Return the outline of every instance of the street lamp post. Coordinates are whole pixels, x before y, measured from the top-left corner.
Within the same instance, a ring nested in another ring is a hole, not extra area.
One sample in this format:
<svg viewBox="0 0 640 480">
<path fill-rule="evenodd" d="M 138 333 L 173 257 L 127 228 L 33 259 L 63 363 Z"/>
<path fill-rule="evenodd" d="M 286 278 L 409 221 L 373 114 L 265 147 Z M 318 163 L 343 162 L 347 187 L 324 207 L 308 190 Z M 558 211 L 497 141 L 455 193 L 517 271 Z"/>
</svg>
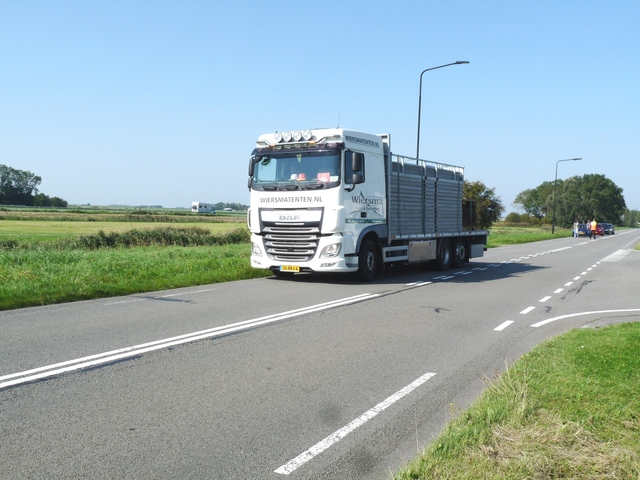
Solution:
<svg viewBox="0 0 640 480">
<path fill-rule="evenodd" d="M 557 183 L 558 165 L 560 162 L 571 161 L 579 161 L 583 158 L 571 158 L 569 159 L 558 160 L 556 163 L 555 176 L 554 186 L 553 203 L 553 208 L 552 231 L 553 235 L 555 231 L 556 209 L 556 195 Z"/>
<path fill-rule="evenodd" d="M 420 74 L 419 102 L 418 109 L 418 118 L 417 141 L 417 149 L 416 158 L 419 158 L 420 133 L 420 127 L 421 107 L 422 85 L 422 77 L 425 72 L 454 65 L 468 64 L 468 61 L 458 61 L 451 63 L 426 69 Z"/>
</svg>

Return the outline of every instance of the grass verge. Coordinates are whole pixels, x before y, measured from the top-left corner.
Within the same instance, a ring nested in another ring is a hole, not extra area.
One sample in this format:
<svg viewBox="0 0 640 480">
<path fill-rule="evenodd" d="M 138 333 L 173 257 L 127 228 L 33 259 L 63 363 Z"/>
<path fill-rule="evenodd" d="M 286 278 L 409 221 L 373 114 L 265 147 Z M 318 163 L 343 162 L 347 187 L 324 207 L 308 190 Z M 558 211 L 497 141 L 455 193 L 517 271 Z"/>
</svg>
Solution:
<svg viewBox="0 0 640 480">
<path fill-rule="evenodd" d="M 0 283 L 0 310 L 115 296 L 151 291 L 223 282 L 270 275 L 270 272 L 252 269 L 249 264 L 250 245 L 244 243 L 198 247 L 162 247 L 158 246 L 91 250 L 74 249 L 70 250 L 46 251 L 40 249 L 3 252 L 1 269 L 4 273 Z"/>
<path fill-rule="evenodd" d="M 180 227 L 134 230 L 124 232 L 98 233 L 94 235 L 67 238 L 41 243 L 5 241 L 0 247 L 0 310 L 105 297 L 267 276 L 270 272 L 251 269 L 249 262 L 250 249 L 248 232 L 245 227 L 214 236 L 208 229 L 196 227 Z"/>
<path fill-rule="evenodd" d="M 396 480 L 421 479 L 546 479 L 559 478 L 582 479 L 640 479 L 640 356 L 636 355 L 640 347 L 640 322 L 612 326 L 602 329 L 577 329 L 541 344 L 517 362 L 497 379 L 488 383 L 488 388 L 470 408 L 453 419 L 438 438 L 416 459 L 397 474 Z"/>
<path fill-rule="evenodd" d="M 488 238 L 487 247 L 492 248 L 500 246 L 518 244 L 572 236 L 572 230 L 570 229 L 556 227 L 555 233 L 551 233 L 551 227 L 546 226 L 542 227 L 529 227 L 509 226 L 498 223 L 491 228 Z"/>
</svg>

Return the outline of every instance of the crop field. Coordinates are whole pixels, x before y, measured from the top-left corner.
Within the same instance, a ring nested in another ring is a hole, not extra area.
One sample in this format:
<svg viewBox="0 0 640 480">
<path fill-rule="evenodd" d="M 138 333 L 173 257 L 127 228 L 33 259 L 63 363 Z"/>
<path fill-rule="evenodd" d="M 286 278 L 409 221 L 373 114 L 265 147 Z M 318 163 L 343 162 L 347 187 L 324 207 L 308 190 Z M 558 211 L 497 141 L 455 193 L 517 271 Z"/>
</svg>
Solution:
<svg viewBox="0 0 640 480">
<path fill-rule="evenodd" d="M 191 223 L 173 222 L 141 222 L 119 221 L 67 221 L 45 220 L 0 220 L 0 244 L 5 240 L 15 240 L 26 243 L 67 238 L 83 235 L 93 235 L 102 231 L 106 233 L 114 232 L 119 233 L 133 230 L 176 227 L 177 226 L 195 226 L 209 230 L 212 234 L 222 234 L 238 228 L 245 228 L 245 221 L 232 220 L 218 223 L 206 222 Z"/>
</svg>

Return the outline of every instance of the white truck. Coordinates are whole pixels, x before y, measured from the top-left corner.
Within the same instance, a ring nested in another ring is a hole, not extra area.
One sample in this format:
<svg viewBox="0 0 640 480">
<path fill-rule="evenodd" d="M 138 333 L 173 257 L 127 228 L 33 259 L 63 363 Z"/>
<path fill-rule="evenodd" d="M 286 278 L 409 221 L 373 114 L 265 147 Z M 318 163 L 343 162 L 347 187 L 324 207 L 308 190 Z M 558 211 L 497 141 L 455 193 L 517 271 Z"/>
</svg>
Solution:
<svg viewBox="0 0 640 480">
<path fill-rule="evenodd" d="M 250 206 L 247 217 L 252 243 L 251 264 L 254 268 L 271 270 L 276 276 L 289 276 L 299 272 L 356 272 L 362 281 L 371 281 L 386 265 L 434 261 L 439 270 L 460 266 L 473 258 L 483 256 L 488 232 L 475 230 L 470 224 L 476 219 L 472 204 L 463 208 L 463 168 L 391 154 L 389 134 L 377 135 L 339 128 L 328 128 L 267 134 L 259 136 L 249 164 Z"/>
<path fill-rule="evenodd" d="M 214 204 L 207 203 L 201 202 L 192 202 L 192 206 L 191 209 L 192 213 L 215 213 L 215 208 Z"/>
</svg>

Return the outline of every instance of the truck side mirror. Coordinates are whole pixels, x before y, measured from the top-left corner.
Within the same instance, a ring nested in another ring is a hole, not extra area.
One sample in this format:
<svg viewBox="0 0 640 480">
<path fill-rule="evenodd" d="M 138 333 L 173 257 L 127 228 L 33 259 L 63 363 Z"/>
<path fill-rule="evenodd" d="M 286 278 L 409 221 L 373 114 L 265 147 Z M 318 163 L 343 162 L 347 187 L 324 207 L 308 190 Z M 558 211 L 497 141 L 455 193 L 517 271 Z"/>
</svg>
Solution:
<svg viewBox="0 0 640 480">
<path fill-rule="evenodd" d="M 345 184 L 352 185 L 346 189 L 351 192 L 355 187 L 356 184 L 360 184 L 364 182 L 364 154 L 359 152 L 347 151 L 345 153 L 346 157 L 345 159 L 346 163 Z"/>
<path fill-rule="evenodd" d="M 352 178 L 351 182 L 353 185 L 360 184 L 364 183 L 364 171 L 363 173 L 364 165 L 364 154 L 359 152 L 353 152 L 352 159 Z"/>
<path fill-rule="evenodd" d="M 355 177 L 356 172 L 361 172 L 363 168 L 363 166 L 364 154 L 363 154 L 359 152 L 353 152 L 352 157 L 352 172 L 354 173 L 354 177 Z M 355 183 L 362 183 L 362 179 L 360 182 L 352 182 Z M 362 175 L 359 176 L 362 177 Z"/>
</svg>

